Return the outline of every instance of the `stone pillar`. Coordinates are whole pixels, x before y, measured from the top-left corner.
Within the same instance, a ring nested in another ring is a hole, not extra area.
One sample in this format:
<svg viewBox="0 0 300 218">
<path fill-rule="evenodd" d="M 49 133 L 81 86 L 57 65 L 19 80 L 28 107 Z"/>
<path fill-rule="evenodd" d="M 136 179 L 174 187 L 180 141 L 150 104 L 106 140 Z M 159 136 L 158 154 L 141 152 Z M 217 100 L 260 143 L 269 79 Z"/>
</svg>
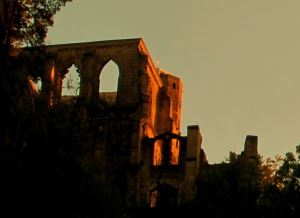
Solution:
<svg viewBox="0 0 300 218">
<path fill-rule="evenodd" d="M 251 135 L 247 135 L 245 140 L 244 151 L 245 155 L 248 157 L 253 158 L 257 158 L 258 156 L 257 146 L 258 144 L 258 137 L 256 136 Z"/>
<path fill-rule="evenodd" d="M 47 63 L 45 64 L 44 71 L 44 75 L 42 75 L 42 89 L 41 93 L 43 97 L 43 99 L 45 99 L 47 105 L 50 106 L 51 92 L 52 88 L 51 75 L 51 70 L 54 64 L 55 63 L 51 60 L 47 60 Z"/>
<path fill-rule="evenodd" d="M 80 97 L 84 99 L 88 102 L 92 102 L 90 101 L 96 102 L 99 98 L 99 72 L 101 69 L 103 59 L 102 61 L 97 55 L 90 54 L 81 59 L 80 64 L 78 67 L 80 70 L 80 76 L 81 80 L 80 85 Z"/>
<path fill-rule="evenodd" d="M 192 161 L 192 160 L 196 161 L 196 166 L 197 170 L 199 169 L 200 165 L 200 155 L 201 149 L 202 137 L 200 133 L 200 130 L 198 125 L 191 125 L 193 126 L 188 126 L 187 137 L 187 150 L 186 159 Z"/>
<path fill-rule="evenodd" d="M 90 78 L 87 76 L 85 71 L 81 71 L 80 84 L 80 89 L 79 96 L 87 101 L 89 101 L 91 98 L 91 89 Z"/>
<path fill-rule="evenodd" d="M 188 126 L 187 137 L 186 153 L 185 170 L 185 176 L 184 187 L 181 194 L 182 203 L 190 202 L 190 201 L 194 199 L 196 192 L 196 186 L 195 184 L 196 178 L 198 174 L 200 166 L 200 157 L 201 147 L 202 137 L 200 133 L 199 126 L 197 125 L 191 125 L 193 126 Z"/>
</svg>

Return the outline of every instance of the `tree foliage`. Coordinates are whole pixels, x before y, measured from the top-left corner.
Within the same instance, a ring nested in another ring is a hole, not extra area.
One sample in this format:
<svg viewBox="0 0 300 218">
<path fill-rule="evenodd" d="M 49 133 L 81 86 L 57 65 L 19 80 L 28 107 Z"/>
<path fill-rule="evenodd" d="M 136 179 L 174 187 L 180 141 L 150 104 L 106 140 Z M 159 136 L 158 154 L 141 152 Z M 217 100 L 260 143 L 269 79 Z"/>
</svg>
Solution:
<svg viewBox="0 0 300 218">
<path fill-rule="evenodd" d="M 63 6 L 68 2 L 73 0 L 0 0 L 1 19 L 0 32 L 0 48 L 5 50 L 9 50 L 11 48 L 16 48 L 22 46 L 39 46 L 43 45 L 46 37 L 48 27 L 53 25 L 53 17 L 56 12 Z"/>
<path fill-rule="evenodd" d="M 253 159 L 231 152 L 227 161 L 220 164 L 211 165 L 202 171 L 197 182 L 198 192 L 196 201 L 197 206 L 203 210 L 210 213 L 214 217 L 272 217 L 280 215 L 283 217 L 297 217 L 300 213 L 299 209 L 300 203 L 300 158 L 296 159 L 293 153 L 288 152 L 284 158 L 276 155 L 275 159 L 268 158 L 264 161 L 261 156 L 257 159 Z"/>
<path fill-rule="evenodd" d="M 34 72 L 38 69 L 30 69 L 24 57 L 19 56 L 21 47 L 28 46 L 36 46 L 40 49 L 40 53 L 39 57 L 43 57 L 43 45 L 44 45 L 47 32 L 49 26 L 53 25 L 53 17 L 60 9 L 64 5 L 73 0 L 0 0 L 0 67 L 0 98 L 2 106 L 0 110 L 3 122 L 2 124 L 7 127 L 15 118 L 17 111 L 18 103 L 28 91 L 27 75 L 29 70 Z"/>
<path fill-rule="evenodd" d="M 281 164 L 276 171 L 274 177 L 273 181 L 266 185 L 265 189 L 261 196 L 259 200 L 259 205 L 261 209 L 263 214 L 272 215 L 278 215 L 286 217 L 296 217 L 300 215 L 300 161 L 300 157 L 296 158 L 292 152 L 287 152 L 285 158 L 280 160 Z"/>
<path fill-rule="evenodd" d="M 251 159 L 242 155 L 238 155 L 232 152 L 231 152 L 227 161 L 220 164 L 212 165 L 202 171 L 198 180 L 198 198 L 197 200 L 203 209 L 209 211 L 216 217 L 226 217 L 230 216 L 235 217 L 255 216 L 255 210 L 254 210 L 256 201 L 261 189 L 260 180 L 261 182 L 261 174 L 259 167 L 261 163 L 261 159 Z"/>
</svg>

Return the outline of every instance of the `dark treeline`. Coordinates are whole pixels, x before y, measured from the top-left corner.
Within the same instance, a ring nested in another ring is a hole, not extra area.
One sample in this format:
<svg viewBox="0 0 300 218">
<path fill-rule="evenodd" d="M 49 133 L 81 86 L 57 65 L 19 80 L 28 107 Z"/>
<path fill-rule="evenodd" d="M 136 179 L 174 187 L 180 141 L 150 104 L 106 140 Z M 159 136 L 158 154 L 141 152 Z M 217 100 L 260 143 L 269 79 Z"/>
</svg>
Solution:
<svg viewBox="0 0 300 218">
<path fill-rule="evenodd" d="M 198 190 L 197 199 L 190 206 L 208 214 L 212 217 L 298 217 L 300 213 L 300 155 L 297 159 L 293 153 L 287 153 L 284 158 L 277 156 L 274 160 L 269 158 L 263 161 L 261 157 L 254 159 L 248 158 L 242 155 L 237 155 L 234 153 L 230 153 L 228 160 L 220 164 L 210 165 L 202 169 L 197 184 Z"/>
<path fill-rule="evenodd" d="M 39 65 L 43 67 L 44 46 L 48 27 L 53 25 L 53 16 L 68 2 L 73 0 L 53 0 L 49 1 L 31 0 L 0 0 L 0 138 L 0 217 L 121 217 L 125 216 L 119 194 L 106 178 L 102 176 L 101 171 L 91 164 L 83 161 L 83 154 L 87 148 L 79 143 L 82 134 L 88 135 L 89 126 L 83 121 L 78 119 L 79 107 L 69 108 L 63 105 L 58 108 L 50 108 L 42 96 L 34 94 L 28 79 L 29 75 L 33 82 L 38 80 L 37 75 L 42 69 L 36 68 L 28 64 L 26 57 L 22 56 L 22 46 L 36 47 Z"/>
</svg>

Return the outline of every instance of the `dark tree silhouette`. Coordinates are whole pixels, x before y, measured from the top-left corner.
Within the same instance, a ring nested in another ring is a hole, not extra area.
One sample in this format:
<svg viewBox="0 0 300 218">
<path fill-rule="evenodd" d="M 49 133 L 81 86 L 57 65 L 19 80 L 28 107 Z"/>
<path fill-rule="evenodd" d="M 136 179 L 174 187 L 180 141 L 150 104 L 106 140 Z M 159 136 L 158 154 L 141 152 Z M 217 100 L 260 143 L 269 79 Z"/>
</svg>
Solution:
<svg viewBox="0 0 300 218">
<path fill-rule="evenodd" d="M 0 217 L 121 217 L 125 215 L 118 193 L 115 189 L 92 163 L 82 163 L 82 156 L 86 148 L 80 144 L 79 138 L 84 137 L 88 142 L 90 126 L 78 118 L 79 109 L 76 105 L 72 108 L 63 105 L 57 108 L 49 108 L 43 104 L 39 98 L 33 99 L 29 89 L 27 75 L 39 70 L 27 65 L 26 61 L 20 53 L 24 46 L 35 47 L 39 52 L 40 61 L 42 61 L 45 39 L 48 27 L 53 25 L 53 15 L 70 0 L 0 0 L 0 99 L 1 103 L 0 112 L 0 196 Z"/>
</svg>

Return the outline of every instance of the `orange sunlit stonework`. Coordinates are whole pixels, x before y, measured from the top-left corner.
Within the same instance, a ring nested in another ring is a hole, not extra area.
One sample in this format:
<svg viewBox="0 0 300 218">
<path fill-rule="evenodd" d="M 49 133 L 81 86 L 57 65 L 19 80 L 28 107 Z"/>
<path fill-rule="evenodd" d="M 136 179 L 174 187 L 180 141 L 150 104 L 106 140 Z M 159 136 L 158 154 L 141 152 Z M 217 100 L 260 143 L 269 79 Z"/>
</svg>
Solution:
<svg viewBox="0 0 300 218">
<path fill-rule="evenodd" d="M 169 165 L 177 165 L 179 164 L 180 146 L 180 142 L 178 139 L 174 139 L 174 138 L 169 141 L 170 143 L 170 147 L 167 148 L 171 149 L 167 152 L 168 153 L 170 158 L 168 162 Z M 153 160 L 153 164 L 154 166 L 158 166 L 163 164 L 163 159 L 167 157 L 162 156 L 166 153 L 164 153 L 163 152 L 163 146 L 166 146 L 162 140 L 156 140 L 154 144 Z"/>
<path fill-rule="evenodd" d="M 55 68 L 56 67 L 52 66 L 50 74 L 50 80 L 51 78 L 52 87 L 55 83 Z M 52 89 L 50 92 L 49 105 L 52 106 L 54 105 L 54 94 Z"/>
<path fill-rule="evenodd" d="M 39 92 L 38 91 L 38 88 L 36 82 L 35 84 L 31 77 L 28 77 L 28 81 L 32 91 L 35 93 Z"/>
<path fill-rule="evenodd" d="M 162 148 L 163 144 L 161 140 L 156 140 L 154 144 L 153 159 L 153 165 L 156 166 L 162 165 L 162 159 L 163 157 L 162 152 Z"/>
<path fill-rule="evenodd" d="M 175 138 L 171 139 L 171 151 L 170 164 L 173 165 L 178 165 L 179 163 L 180 143 L 178 139 L 173 139 Z"/>
<path fill-rule="evenodd" d="M 52 84 L 54 82 L 55 76 L 55 70 L 54 65 L 51 70 L 50 76 Z"/>
</svg>

